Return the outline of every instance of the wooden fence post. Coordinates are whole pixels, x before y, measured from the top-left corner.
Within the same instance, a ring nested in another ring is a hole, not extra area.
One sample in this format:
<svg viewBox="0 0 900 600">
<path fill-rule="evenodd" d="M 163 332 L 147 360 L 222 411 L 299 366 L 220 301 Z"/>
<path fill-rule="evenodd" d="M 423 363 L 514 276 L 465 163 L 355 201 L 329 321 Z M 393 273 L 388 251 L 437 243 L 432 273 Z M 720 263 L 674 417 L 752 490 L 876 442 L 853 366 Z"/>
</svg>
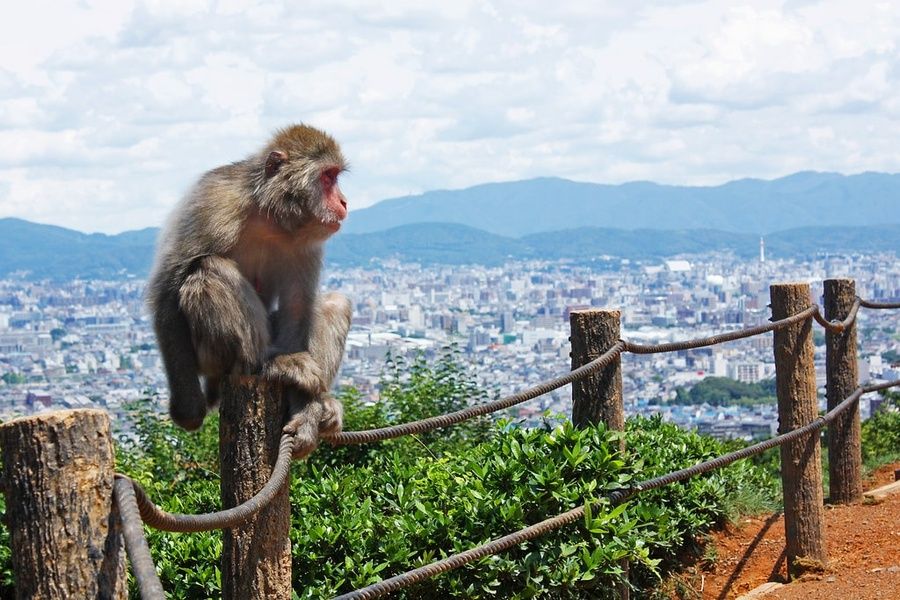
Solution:
<svg viewBox="0 0 900 600">
<path fill-rule="evenodd" d="M 5 521 L 10 531 L 10 547 L 18 599 L 126 598 L 125 557 L 118 514 L 113 501 L 114 457 L 109 418 L 104 411 L 91 409 L 58 411 L 35 416 L 15 419 L 0 425 L 0 443 L 6 504 Z"/>
<path fill-rule="evenodd" d="M 834 504 L 845 504 L 862 499 L 860 423 L 858 401 L 829 425 L 828 432 L 829 482 L 829 501 Z M 855 322 L 839 334 L 826 330 L 826 393 L 828 410 L 833 409 L 858 387 L 857 342 L 857 329 Z M 847 317 L 856 298 L 855 283 L 850 279 L 830 279 L 824 281 L 824 307 L 826 320 L 842 320 Z"/>
<path fill-rule="evenodd" d="M 220 459 L 222 506 L 227 509 L 246 501 L 258 492 L 269 479 L 277 457 L 285 414 L 281 388 L 278 384 L 254 377 L 243 377 L 238 380 L 225 382 L 222 389 L 220 412 Z M 289 480 L 282 491 L 244 526 L 224 531 L 222 563 L 222 592 L 224 600 L 289 600 L 291 596 L 291 568 Z"/>
<path fill-rule="evenodd" d="M 823 500 L 821 460 L 818 434 L 811 434 L 781 446 L 781 474 L 783 486 L 787 560 L 789 577 L 799 574 L 809 562 L 824 564 L 827 560 L 824 537 Z M 779 432 L 789 432 L 818 418 L 812 331 L 812 319 L 807 319 L 799 323 L 774 331 L 774 351 L 779 419 Z M 811 305 L 809 284 L 804 283 L 788 283 L 770 285 L 772 320 L 779 320 L 801 312 Z"/>
<path fill-rule="evenodd" d="M 572 421 L 577 428 L 604 421 L 610 430 L 624 431 L 624 408 L 621 361 L 617 355 L 605 368 L 572 383 L 573 406 L 572 411 Z M 571 311 L 570 316 L 571 365 L 573 370 L 597 358 L 620 339 L 620 310 L 610 310 L 588 309 Z M 629 575 L 629 562 L 623 559 L 620 563 L 626 582 L 617 589 L 618 597 L 622 600 L 628 600 L 631 591 L 626 581 Z M 624 451 L 624 440 L 619 448 Z"/>
<path fill-rule="evenodd" d="M 612 430 L 624 430 L 624 406 L 623 402 L 621 361 L 618 355 L 607 367 L 572 384 L 573 403 L 572 422 L 579 427 L 594 423 L 603 422 Z M 573 370 L 595 359 L 602 354 L 620 338 L 620 311 L 591 309 L 571 311 L 570 315 L 571 347 L 571 360 Z"/>
</svg>

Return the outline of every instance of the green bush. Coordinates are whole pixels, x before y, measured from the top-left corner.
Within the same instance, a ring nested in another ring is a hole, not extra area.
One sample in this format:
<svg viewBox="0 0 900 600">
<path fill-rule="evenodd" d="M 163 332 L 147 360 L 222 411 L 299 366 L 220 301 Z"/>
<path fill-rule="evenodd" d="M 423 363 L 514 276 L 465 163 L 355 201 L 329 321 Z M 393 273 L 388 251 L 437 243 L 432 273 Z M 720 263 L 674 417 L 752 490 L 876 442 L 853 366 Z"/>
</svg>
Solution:
<svg viewBox="0 0 900 600">
<path fill-rule="evenodd" d="M 644 495 L 614 510 L 599 500 L 614 489 L 716 456 L 725 450 L 720 443 L 654 419 L 630 420 L 624 456 L 617 451 L 620 434 L 607 431 L 602 425 L 579 431 L 566 423 L 552 429 L 525 429 L 500 425 L 485 443 L 440 458 L 422 457 L 410 460 L 400 451 L 380 456 L 379 461 L 361 468 L 339 467 L 310 471 L 292 484 L 295 591 L 302 598 L 317 598 L 342 593 L 485 542 L 588 502 L 596 502 L 586 519 L 501 554 L 425 582 L 406 592 L 406 597 L 525 598 L 552 596 L 558 598 L 600 597 L 620 580 L 619 559 L 632 560 L 632 583 L 643 587 L 655 583 L 661 560 L 670 563 L 704 531 L 725 521 L 740 490 L 746 487 L 774 490 L 774 484 L 749 462 Z"/>
<path fill-rule="evenodd" d="M 379 403 L 366 404 L 354 388 L 344 388 L 339 395 L 344 407 L 344 429 L 349 431 L 378 428 L 456 411 L 489 400 L 488 394 L 477 386 L 465 369 L 457 347 L 452 345 L 445 348 L 430 362 L 423 352 L 410 359 L 388 354 L 380 385 Z M 438 456 L 445 452 L 468 447 L 474 442 L 484 440 L 491 432 L 491 419 L 482 417 L 464 422 L 456 426 L 414 436 L 408 436 L 389 441 L 387 445 L 369 444 L 336 448 L 324 447 L 310 457 L 309 462 L 313 464 L 354 465 L 360 466 L 385 453 L 386 447 L 394 451 L 402 451 L 412 456 Z"/>
<path fill-rule="evenodd" d="M 418 585 L 402 597 L 526 598 L 551 596 L 561 598 L 600 597 L 619 580 L 619 559 L 632 561 L 632 584 L 652 587 L 662 566 L 668 566 L 706 530 L 727 519 L 743 489 L 772 489 L 760 470 L 747 463 L 643 495 L 614 510 L 600 500 L 608 491 L 716 456 L 728 450 L 720 443 L 655 419 L 630 419 L 626 434 L 608 432 L 602 425 L 579 431 L 566 423 L 551 428 L 523 429 L 508 423 L 495 424 L 483 438 L 450 449 L 446 442 L 440 456 L 407 438 L 376 445 L 360 464 L 336 464 L 337 448 L 321 447 L 313 461 L 295 466 L 291 492 L 294 589 L 299 598 L 319 598 L 350 590 L 487 541 L 591 501 L 595 503 L 588 518 L 503 553 Z M 121 442 L 120 468 L 143 482 L 151 496 L 167 510 L 194 513 L 218 509 L 215 417 L 196 434 L 185 434 L 153 414 L 138 417 L 135 432 Z M 205 598 L 220 595 L 220 533 L 176 534 L 148 530 L 148 542 L 170 598 Z M 628 450 L 619 454 L 618 442 L 624 434 Z"/>
<path fill-rule="evenodd" d="M 688 481 L 642 494 L 622 506 L 610 507 L 603 499 L 610 491 L 720 455 L 733 447 L 653 418 L 630 419 L 625 433 L 610 432 L 602 425 L 578 431 L 566 422 L 527 430 L 509 422 L 474 421 L 460 427 L 370 445 L 341 448 L 322 447 L 306 462 L 294 464 L 291 488 L 294 590 L 298 598 L 317 598 L 345 592 L 488 541 L 589 502 L 591 507 L 584 519 L 502 553 L 422 583 L 399 595 L 405 597 L 516 598 L 554 597 L 559 598 L 605 597 L 621 578 L 620 559 L 631 561 L 631 584 L 646 589 L 708 530 L 749 505 L 746 490 L 753 490 L 757 501 L 772 502 L 778 486 L 763 470 L 746 461 Z M 133 427 L 119 436 L 118 468 L 143 483 L 151 497 L 168 512 L 209 513 L 219 508 L 217 416 L 213 415 L 199 432 L 189 434 L 175 428 L 165 418 L 147 412 L 146 406 L 135 414 Z M 463 408 L 471 399 L 486 400 L 459 366 L 452 349 L 430 362 L 421 356 L 408 361 L 391 359 L 385 374 L 381 403 L 367 406 L 353 390 L 343 391 L 347 430 L 379 426 Z M 220 596 L 221 533 L 176 534 L 146 529 L 152 554 L 169 598 L 207 598 Z M 8 577 L 8 553 L 0 553 L 0 566 Z M 139 597 L 132 581 L 131 597 Z M 618 451 L 624 436 L 626 452 Z"/>
<path fill-rule="evenodd" d="M 14 590 L 14 582 L 11 561 L 11 552 L 9 531 L 4 522 L 0 527 L 0 598 L 6 599 L 15 597 Z M 0 493 L 0 514 L 5 515 L 5 496 Z"/>
<path fill-rule="evenodd" d="M 893 393 L 887 392 L 885 396 L 885 402 L 880 410 L 862 423 L 861 430 L 863 461 L 868 468 L 874 468 L 880 465 L 900 459 L 900 393 Z"/>
</svg>

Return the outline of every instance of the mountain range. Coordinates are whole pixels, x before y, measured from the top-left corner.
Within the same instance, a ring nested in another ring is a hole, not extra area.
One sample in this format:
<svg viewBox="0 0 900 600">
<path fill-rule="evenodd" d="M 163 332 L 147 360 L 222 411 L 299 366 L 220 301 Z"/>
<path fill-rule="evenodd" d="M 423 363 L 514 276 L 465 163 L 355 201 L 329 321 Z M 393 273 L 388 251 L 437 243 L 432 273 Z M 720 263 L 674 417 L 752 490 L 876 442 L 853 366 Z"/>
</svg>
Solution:
<svg viewBox="0 0 900 600">
<path fill-rule="evenodd" d="M 371 207 L 354 211 L 346 224 L 345 233 L 369 233 L 407 224 L 427 222 L 459 223 L 493 233 L 517 238 L 528 234 L 584 227 L 599 227 L 617 229 L 711 229 L 729 232 L 764 235 L 793 228 L 823 226 L 862 226 L 900 222 L 900 174 L 868 173 L 847 176 L 836 173 L 801 172 L 774 180 L 743 179 L 709 187 L 661 185 L 649 182 L 635 182 L 616 185 L 576 182 L 554 177 L 504 183 L 491 183 L 460 190 L 428 192 L 420 195 L 384 200 Z"/>
<path fill-rule="evenodd" d="M 646 258 L 726 250 L 747 258 L 758 254 L 760 235 L 764 235 L 768 255 L 779 257 L 827 253 L 888 251 L 900 253 L 900 175 L 869 173 L 851 176 L 806 172 L 771 181 L 742 180 L 715 187 L 676 187 L 641 182 L 612 186 L 548 178 L 476 186 L 465 190 L 429 192 L 420 196 L 388 200 L 352 213 L 341 233 L 327 243 L 326 261 L 339 265 L 364 265 L 379 259 L 397 258 L 424 263 L 497 265 L 511 259 L 567 259 L 587 262 L 601 257 Z M 127 274 L 144 276 L 149 269 L 158 228 L 150 228 L 113 235 L 93 234 L 11 218 L 0 219 L 0 277 L 19 271 L 33 278 L 112 277 Z"/>
</svg>

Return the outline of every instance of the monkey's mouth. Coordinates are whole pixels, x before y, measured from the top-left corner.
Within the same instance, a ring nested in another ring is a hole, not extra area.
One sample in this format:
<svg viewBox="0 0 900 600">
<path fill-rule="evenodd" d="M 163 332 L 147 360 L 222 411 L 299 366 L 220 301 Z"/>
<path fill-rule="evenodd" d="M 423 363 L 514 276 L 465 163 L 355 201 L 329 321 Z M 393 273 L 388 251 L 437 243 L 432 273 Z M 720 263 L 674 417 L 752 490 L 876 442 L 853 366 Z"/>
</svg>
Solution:
<svg viewBox="0 0 900 600">
<path fill-rule="evenodd" d="M 342 225 L 342 220 L 333 215 L 324 215 L 313 217 L 312 221 L 314 227 L 316 227 L 320 230 L 326 232 L 330 235 L 339 231 Z"/>
</svg>

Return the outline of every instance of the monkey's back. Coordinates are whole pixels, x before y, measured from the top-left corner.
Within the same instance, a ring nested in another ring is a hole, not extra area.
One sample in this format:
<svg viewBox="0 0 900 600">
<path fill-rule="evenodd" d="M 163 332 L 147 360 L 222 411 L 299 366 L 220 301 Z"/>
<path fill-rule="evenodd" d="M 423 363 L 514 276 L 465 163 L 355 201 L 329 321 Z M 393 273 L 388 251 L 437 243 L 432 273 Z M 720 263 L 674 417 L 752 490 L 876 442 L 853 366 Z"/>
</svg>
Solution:
<svg viewBox="0 0 900 600">
<path fill-rule="evenodd" d="M 250 192 L 248 188 L 248 165 L 244 161 L 214 169 L 204 174 L 190 191 L 171 212 L 162 230 L 157 246 L 154 265 L 148 282 L 147 301 L 151 311 L 155 311 L 162 296 L 168 293 L 176 293 L 185 279 L 193 262 L 202 256 L 227 254 L 238 240 L 247 209 Z"/>
</svg>

